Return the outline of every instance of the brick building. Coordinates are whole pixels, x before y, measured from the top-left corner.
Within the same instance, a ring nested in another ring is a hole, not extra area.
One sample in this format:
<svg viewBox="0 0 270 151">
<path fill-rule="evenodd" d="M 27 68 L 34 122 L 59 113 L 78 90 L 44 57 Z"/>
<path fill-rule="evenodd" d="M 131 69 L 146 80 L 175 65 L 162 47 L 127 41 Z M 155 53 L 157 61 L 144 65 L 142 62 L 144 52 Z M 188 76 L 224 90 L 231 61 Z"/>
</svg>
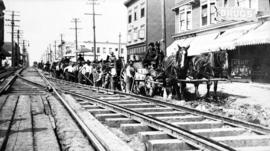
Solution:
<svg viewBox="0 0 270 151">
<path fill-rule="evenodd" d="M 136 55 L 142 58 L 145 54 L 147 49 L 147 45 L 151 42 L 160 41 L 162 38 L 162 8 L 160 0 L 128 0 L 123 4 L 127 7 L 128 13 L 127 18 L 128 16 L 127 33 L 127 54 L 128 56 L 132 55 Z M 171 37 L 174 32 L 174 13 L 170 10 L 174 5 L 174 0 L 165 0 L 166 27 L 166 44 L 167 46 L 171 44 L 173 40 Z"/>
<path fill-rule="evenodd" d="M 176 0 L 173 10 L 175 14 L 175 34 L 172 36 L 174 41 L 167 49 L 168 54 L 174 54 L 178 45 L 186 46 L 189 45 L 188 54 L 189 56 L 198 55 L 205 53 L 219 51 L 228 51 L 229 55 L 230 75 L 236 79 L 245 79 L 256 81 L 270 81 L 270 34 L 265 34 L 270 32 L 270 0 Z"/>
</svg>

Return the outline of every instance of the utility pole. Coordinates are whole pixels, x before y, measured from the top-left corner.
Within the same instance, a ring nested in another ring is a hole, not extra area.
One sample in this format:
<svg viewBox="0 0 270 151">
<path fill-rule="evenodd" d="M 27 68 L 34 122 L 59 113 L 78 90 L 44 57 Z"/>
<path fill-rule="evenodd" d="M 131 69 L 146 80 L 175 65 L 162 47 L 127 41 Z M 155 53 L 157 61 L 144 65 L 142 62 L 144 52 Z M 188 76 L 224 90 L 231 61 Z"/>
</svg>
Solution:
<svg viewBox="0 0 270 151">
<path fill-rule="evenodd" d="M 61 40 L 60 44 L 61 42 L 60 47 L 61 45 L 60 50 L 61 54 L 60 52 L 61 55 L 61 58 L 63 58 L 63 48 L 62 50 L 63 46 L 63 34 L 60 34 Z"/>
<path fill-rule="evenodd" d="M 49 44 L 49 52 L 50 56 L 49 54 L 50 58 L 50 60 L 49 58 L 50 63 L 52 63 L 52 58 L 53 60 L 52 55 L 52 53 L 51 44 Z"/>
<path fill-rule="evenodd" d="M 11 55 L 12 59 L 12 67 L 15 67 L 16 65 L 15 61 L 16 62 L 17 62 L 15 58 L 15 54 L 14 41 L 14 27 L 18 27 L 19 26 L 15 25 L 15 22 L 21 21 L 19 20 L 15 20 L 15 16 L 20 16 L 16 14 L 15 15 L 15 11 L 12 11 L 11 14 L 11 19 L 7 19 L 6 21 L 10 21 L 11 23 L 11 24 L 7 26 L 11 26 L 11 38 L 12 52 L 12 57 Z"/>
<path fill-rule="evenodd" d="M 57 48 L 56 39 L 54 42 L 54 52 L 55 58 L 54 56 L 55 60 L 57 60 L 57 56 L 56 51 L 57 51 L 56 46 Z"/>
<path fill-rule="evenodd" d="M 72 22 L 76 23 L 75 24 L 75 28 L 70 28 L 74 30 L 75 30 L 75 42 L 76 50 L 78 50 L 78 30 L 82 28 L 78 28 L 77 25 L 79 21 L 80 23 L 79 18 L 73 18 Z"/>
<path fill-rule="evenodd" d="M 162 24 L 162 41 L 163 45 L 162 46 L 164 47 L 162 48 L 166 57 L 167 54 L 166 49 L 167 45 L 166 40 L 166 4 L 165 0 L 161 0 L 161 8 L 162 12 L 161 10 L 162 14 L 161 12 Z"/>
<path fill-rule="evenodd" d="M 96 31 L 95 20 L 95 16 L 100 15 L 102 14 L 96 14 L 95 11 L 95 5 L 97 5 L 97 3 L 95 3 L 99 0 L 88 0 L 91 2 L 88 4 L 92 5 L 92 14 L 90 13 L 86 13 L 86 15 L 90 15 L 94 17 L 92 18 L 93 20 L 93 36 L 94 48 L 93 52 L 94 50 L 94 61 L 96 61 Z"/>
<path fill-rule="evenodd" d="M 120 58 L 121 50 L 121 33 L 119 33 L 119 47 L 118 58 Z"/>
</svg>

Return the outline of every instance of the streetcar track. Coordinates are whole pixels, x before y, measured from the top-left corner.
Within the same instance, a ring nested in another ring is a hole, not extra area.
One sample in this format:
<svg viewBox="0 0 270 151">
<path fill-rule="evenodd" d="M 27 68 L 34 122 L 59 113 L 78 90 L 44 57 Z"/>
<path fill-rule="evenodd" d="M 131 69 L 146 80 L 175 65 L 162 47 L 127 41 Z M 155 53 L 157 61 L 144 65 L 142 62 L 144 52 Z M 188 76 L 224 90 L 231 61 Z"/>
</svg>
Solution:
<svg viewBox="0 0 270 151">
<path fill-rule="evenodd" d="M 98 119 L 102 122 L 109 125 L 118 126 L 125 125 L 136 126 L 140 126 L 137 122 L 132 119 L 128 119 L 132 116 L 125 116 L 107 108 L 103 106 L 103 108 L 99 106 L 99 107 L 89 103 L 90 98 L 85 96 L 84 94 L 88 94 L 91 95 L 91 98 L 95 97 L 99 100 L 133 110 L 157 119 L 163 121 L 171 123 L 184 129 L 210 139 L 211 140 L 216 140 L 222 144 L 226 144 L 232 147 L 228 147 L 228 150 L 239 150 L 254 149 L 255 146 L 262 150 L 267 148 L 269 149 L 270 144 L 264 142 L 270 140 L 269 129 L 261 126 L 245 122 L 239 123 L 234 121 L 230 123 L 228 119 L 220 118 L 216 118 L 219 116 L 208 117 L 204 114 L 200 115 L 201 112 L 197 112 L 185 110 L 183 109 L 181 113 L 179 108 L 173 108 L 173 105 L 166 108 L 166 104 L 160 105 L 162 104 L 148 103 L 152 101 L 145 101 L 146 98 L 141 96 L 136 98 L 132 95 L 116 94 L 112 95 L 113 93 L 112 91 L 100 89 L 102 92 L 96 89 L 93 92 L 93 88 L 88 86 L 64 81 L 56 79 L 50 78 L 53 83 L 63 91 L 77 97 L 77 99 L 82 106 L 83 106 Z M 166 133 L 162 132 L 158 135 L 166 135 Z M 77 95 L 83 95 L 84 100 L 79 98 L 83 97 Z M 160 109 L 157 108 L 155 109 L 156 106 L 160 106 Z M 174 114 L 170 114 L 173 110 Z M 154 113 L 152 115 L 147 113 Z M 164 113 L 162 116 L 162 111 Z M 113 123 L 116 122 L 117 124 Z"/>
</svg>

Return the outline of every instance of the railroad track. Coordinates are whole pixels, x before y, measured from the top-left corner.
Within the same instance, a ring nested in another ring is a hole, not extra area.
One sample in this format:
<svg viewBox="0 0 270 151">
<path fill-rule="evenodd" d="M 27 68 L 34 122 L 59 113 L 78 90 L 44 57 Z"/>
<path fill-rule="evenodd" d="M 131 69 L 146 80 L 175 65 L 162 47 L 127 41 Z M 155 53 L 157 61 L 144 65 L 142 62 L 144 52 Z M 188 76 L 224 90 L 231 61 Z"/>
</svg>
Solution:
<svg viewBox="0 0 270 151">
<path fill-rule="evenodd" d="M 18 70 L 14 75 L 10 77 L 1 91 L 0 96 L 0 113 L 5 116 L 0 116 L 0 120 L 8 118 L 10 120 L 9 124 L 4 124 L 0 122 L 0 127 L 6 131 L 1 132 L 0 150 L 7 150 L 11 147 L 16 150 L 33 150 L 32 146 L 34 143 L 36 148 L 41 148 L 43 147 L 49 150 L 77 150 L 78 146 L 87 150 L 106 151 L 104 145 L 93 134 L 85 124 L 78 116 L 75 111 L 70 108 L 62 97 L 57 92 L 53 95 L 49 94 L 50 90 L 50 86 L 45 83 L 36 69 L 30 68 L 25 71 L 22 69 Z M 75 127 L 69 122 L 72 121 L 77 125 L 79 129 L 74 129 L 62 128 L 65 127 L 63 123 L 67 124 L 73 128 Z M 14 131 L 20 129 L 33 130 L 26 133 L 18 134 L 21 131 Z M 76 141 L 81 141 L 72 145 L 73 137 L 74 137 Z M 26 136 L 28 140 L 23 140 L 22 136 Z M 71 118 L 63 117 L 63 115 L 70 116 L 71 114 Z M 51 140 L 42 143 L 42 141 L 47 139 Z M 61 103 L 67 109 L 61 108 Z M 58 145 L 64 142 L 64 145 L 60 147 Z M 65 140 L 63 140 L 69 136 L 74 136 L 72 137 Z M 42 108 L 40 104 L 44 104 L 43 110 Z M 15 138 L 17 143 L 13 144 L 14 140 Z M 46 145 L 46 143 L 51 143 L 50 146 Z M 110 150 L 113 151 L 123 151 L 121 150 Z M 12 110 L 7 109 L 10 106 Z M 60 111 L 55 111 L 56 109 L 60 109 Z M 81 145 L 86 142 L 85 146 Z M 8 113 L 8 117 L 4 117 L 7 115 Z M 25 123 L 22 125 L 19 123 Z M 127 148 L 125 151 L 129 151 Z M 61 124 L 56 124 L 60 122 Z M 51 128 L 54 127 L 54 130 Z M 35 126 L 39 125 L 39 127 Z"/>
<path fill-rule="evenodd" d="M 146 143 L 148 150 L 215 150 L 266 151 L 270 151 L 270 129 L 257 125 L 216 115 L 209 113 L 203 112 L 193 109 L 171 104 L 155 99 L 121 92 L 98 88 L 48 77 L 46 77 L 50 82 L 56 91 L 60 91 L 72 95 L 82 106 L 103 123 L 111 127 L 117 127 L 123 132 L 128 135 L 138 135 L 143 143 Z"/>
<path fill-rule="evenodd" d="M 6 71 L 1 71 L 0 74 L 0 85 L 12 74 L 15 72 L 12 70 L 4 70 Z"/>
</svg>

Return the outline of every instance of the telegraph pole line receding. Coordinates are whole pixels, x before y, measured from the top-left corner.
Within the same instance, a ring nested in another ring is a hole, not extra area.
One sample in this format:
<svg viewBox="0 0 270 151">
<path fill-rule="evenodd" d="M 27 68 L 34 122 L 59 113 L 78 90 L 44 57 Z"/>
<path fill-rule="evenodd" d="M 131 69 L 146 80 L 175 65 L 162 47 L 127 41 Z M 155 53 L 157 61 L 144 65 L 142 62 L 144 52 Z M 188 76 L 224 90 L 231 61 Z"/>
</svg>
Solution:
<svg viewBox="0 0 270 151">
<path fill-rule="evenodd" d="M 64 43 L 63 40 L 63 34 L 60 34 L 61 40 L 60 44 L 61 42 L 60 46 L 60 50 L 61 58 L 63 58 L 63 49 L 62 48 Z"/>
<path fill-rule="evenodd" d="M 121 52 L 121 33 L 119 33 L 119 47 L 118 54 L 118 58 L 120 58 Z"/>
<path fill-rule="evenodd" d="M 75 28 L 70 28 L 74 30 L 75 30 L 75 42 L 76 50 L 78 50 L 78 30 L 82 28 L 79 28 L 77 27 L 78 23 L 79 21 L 80 23 L 79 18 L 75 18 L 71 21 L 75 23 Z"/>
<path fill-rule="evenodd" d="M 55 40 L 54 43 L 54 53 L 55 57 L 54 57 L 56 62 L 57 59 L 57 54 L 56 56 L 57 48 L 56 50 L 57 45 Z"/>
<path fill-rule="evenodd" d="M 15 23 L 16 22 L 20 21 L 19 20 L 15 20 L 15 16 L 19 16 L 15 14 L 15 11 L 12 11 L 11 17 L 11 21 L 10 19 L 5 20 L 8 21 L 12 22 L 10 23 L 12 24 L 7 26 L 11 26 L 11 38 L 12 52 L 12 67 L 14 67 L 18 64 L 15 63 L 16 60 L 15 59 L 15 55 L 14 40 L 14 28 L 15 26 L 17 27 L 19 26 L 15 25 Z"/>
<path fill-rule="evenodd" d="M 95 16 L 100 15 L 102 14 L 96 14 L 95 11 L 95 5 L 97 5 L 97 3 L 95 3 L 99 0 L 87 0 L 91 2 L 88 4 L 92 5 L 92 14 L 90 13 L 86 13 L 86 15 L 92 15 L 93 17 L 93 36 L 94 48 L 93 52 L 94 50 L 94 61 L 96 61 L 96 32 L 95 28 L 96 30 L 95 20 Z"/>
<path fill-rule="evenodd" d="M 166 36 L 166 2 L 165 0 L 161 0 L 161 6 L 162 14 L 161 12 L 162 24 L 162 36 L 163 48 L 162 48 L 166 57 L 167 54 L 166 49 L 167 45 Z"/>
</svg>

